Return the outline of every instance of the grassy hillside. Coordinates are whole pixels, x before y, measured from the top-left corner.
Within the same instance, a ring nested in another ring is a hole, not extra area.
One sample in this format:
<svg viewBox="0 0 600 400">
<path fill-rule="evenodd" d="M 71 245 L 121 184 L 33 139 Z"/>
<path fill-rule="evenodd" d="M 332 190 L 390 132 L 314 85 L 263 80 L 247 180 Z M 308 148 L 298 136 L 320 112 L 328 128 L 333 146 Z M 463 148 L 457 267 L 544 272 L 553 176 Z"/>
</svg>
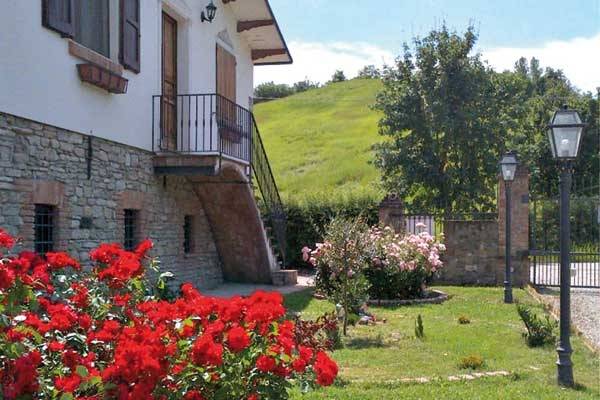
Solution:
<svg viewBox="0 0 600 400">
<path fill-rule="evenodd" d="M 380 193 L 376 187 L 380 177 L 374 166 L 368 163 L 372 158 L 371 145 L 381 139 L 377 132 L 379 113 L 370 109 L 382 84 L 377 80 L 354 80 L 333 84 L 278 100 L 256 105 L 254 109 L 266 150 L 272 166 L 276 181 L 284 197 L 302 201 L 315 195 L 331 197 L 348 196 L 376 196 Z"/>
</svg>

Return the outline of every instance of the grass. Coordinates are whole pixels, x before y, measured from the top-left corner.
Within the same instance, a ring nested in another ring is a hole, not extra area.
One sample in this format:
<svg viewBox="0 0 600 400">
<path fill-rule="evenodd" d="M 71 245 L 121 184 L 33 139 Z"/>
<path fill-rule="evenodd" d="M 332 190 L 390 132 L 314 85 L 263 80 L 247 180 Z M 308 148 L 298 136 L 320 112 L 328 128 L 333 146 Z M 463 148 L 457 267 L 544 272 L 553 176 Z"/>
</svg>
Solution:
<svg viewBox="0 0 600 400">
<path fill-rule="evenodd" d="M 282 99 L 256 105 L 254 111 L 263 140 L 278 186 L 284 197 L 302 201 L 306 196 L 331 195 L 358 196 L 379 196 L 379 190 L 374 183 L 379 181 L 379 175 L 374 166 L 368 163 L 372 158 L 371 146 L 381 140 L 377 126 L 380 114 L 370 108 L 382 84 L 378 80 L 356 79 L 350 81 L 332 84 Z"/>
<path fill-rule="evenodd" d="M 563 389 L 556 385 L 555 347 L 529 348 L 521 336 L 524 329 L 514 306 L 503 304 L 502 288 L 440 287 L 452 297 L 445 304 L 389 308 L 372 307 L 371 311 L 381 318 L 387 318 L 387 324 L 372 326 L 358 326 L 350 328 L 348 337 L 344 339 L 345 347 L 333 354 L 340 367 L 338 382 L 332 386 L 303 395 L 296 391 L 292 392 L 292 399 L 534 399 L 600 399 L 600 358 L 589 351 L 578 337 L 573 338 L 573 360 L 577 389 Z M 315 318 L 324 312 L 332 310 L 333 306 L 326 301 L 312 299 L 310 290 L 286 296 L 286 304 L 289 309 L 300 312 L 304 318 Z M 460 368 L 460 360 L 474 354 L 481 356 L 485 361 L 479 372 L 504 370 L 510 372 L 509 376 L 488 377 L 467 381 L 449 382 L 446 377 L 469 372 Z M 543 312 L 543 308 L 523 290 L 514 290 L 515 297 L 520 302 L 532 305 L 537 312 Z M 414 338 L 414 324 L 418 314 L 422 314 L 425 337 L 421 339 Z M 432 380 L 427 383 L 405 383 L 400 379 L 426 377 Z M 463 326 L 456 321 L 460 315 L 468 315 L 472 323 Z"/>
</svg>

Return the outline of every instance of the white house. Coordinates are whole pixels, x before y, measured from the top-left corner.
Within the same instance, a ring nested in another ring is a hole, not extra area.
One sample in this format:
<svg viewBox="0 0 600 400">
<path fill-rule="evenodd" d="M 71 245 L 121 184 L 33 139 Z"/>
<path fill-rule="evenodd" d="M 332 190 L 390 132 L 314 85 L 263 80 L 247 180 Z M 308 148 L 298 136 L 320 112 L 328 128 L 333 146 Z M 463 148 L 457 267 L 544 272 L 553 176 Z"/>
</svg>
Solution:
<svg viewBox="0 0 600 400">
<path fill-rule="evenodd" d="M 67 250 L 86 257 L 88 251 L 102 241 L 117 241 L 130 248 L 145 236 L 153 239 L 164 268 L 176 272 L 177 277 L 206 288 L 224 280 L 270 282 L 279 267 L 277 258 L 284 256 L 284 246 L 275 252 L 274 242 L 284 243 L 286 219 L 252 112 L 253 74 L 254 66 L 291 63 L 292 58 L 267 0 L 5 0 L 0 17 L 0 224 L 23 239 L 23 245 L 40 251 Z M 262 197 L 261 211 L 254 196 Z"/>
</svg>

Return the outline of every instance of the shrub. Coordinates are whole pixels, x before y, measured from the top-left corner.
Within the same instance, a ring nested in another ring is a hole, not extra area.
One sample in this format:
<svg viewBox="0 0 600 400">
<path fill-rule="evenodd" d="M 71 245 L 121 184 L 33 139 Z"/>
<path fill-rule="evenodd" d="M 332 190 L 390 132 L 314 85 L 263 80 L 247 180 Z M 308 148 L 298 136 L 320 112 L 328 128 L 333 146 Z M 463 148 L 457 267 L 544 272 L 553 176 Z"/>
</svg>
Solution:
<svg viewBox="0 0 600 400">
<path fill-rule="evenodd" d="M 424 330 L 423 321 L 421 315 L 422 314 L 419 314 L 415 322 L 415 336 L 420 339 L 424 338 Z"/>
<path fill-rule="evenodd" d="M 421 297 L 428 281 L 443 265 L 440 259 L 440 253 L 445 250 L 445 246 L 427 232 L 423 232 L 416 234 L 398 235 L 389 227 L 381 229 L 376 227 L 370 230 L 371 254 L 370 267 L 366 271 L 366 275 L 371 285 L 369 293 L 371 297 L 379 299 L 404 299 Z"/>
<path fill-rule="evenodd" d="M 461 315 L 460 317 L 459 315 L 458 322 L 460 324 L 470 324 L 471 321 L 470 320 L 467 316 L 463 315 Z"/>
<path fill-rule="evenodd" d="M 557 326 L 557 321 L 552 320 L 547 314 L 543 320 L 539 316 L 532 312 L 530 308 L 522 304 L 517 304 L 517 311 L 527 330 L 527 332 L 522 333 L 530 347 L 536 347 L 554 343 L 556 339 L 554 335 L 554 331 Z"/>
<path fill-rule="evenodd" d="M 336 218 L 328 225 L 324 243 L 316 244 L 316 249 L 311 251 L 308 247 L 303 249 L 304 259 L 317 267 L 317 284 L 324 285 L 318 288 L 327 290 L 328 298 L 336 304 L 340 304 L 343 310 L 343 334 L 347 334 L 348 317 L 351 312 L 357 312 L 360 305 L 366 301 L 369 284 L 364 275 L 364 271 L 368 264 L 367 252 L 368 238 L 368 226 L 359 219 L 350 219 Z"/>
<path fill-rule="evenodd" d="M 368 196 L 361 197 L 338 197 L 334 198 L 316 197 L 307 198 L 300 202 L 288 200 L 284 204 L 287 220 L 287 264 L 297 267 L 303 265 L 302 255 L 298 250 L 306 246 L 312 246 L 316 243 L 323 243 L 328 224 L 335 218 L 353 219 L 360 217 L 369 225 L 375 225 L 378 221 L 378 208 L 379 200 Z"/>
<path fill-rule="evenodd" d="M 401 236 L 388 227 L 381 229 L 376 226 L 368 230 L 367 234 L 355 239 L 365 241 L 358 246 L 360 252 L 353 255 L 360 264 L 365 265 L 361 270 L 368 283 L 368 293 L 372 298 L 381 299 L 405 299 L 421 297 L 428 282 L 437 271 L 443 267 L 440 257 L 440 253 L 445 250 L 445 246 L 427 232 Z M 317 267 L 316 286 L 318 290 L 329 296 L 333 293 L 336 274 L 327 258 L 328 254 L 334 249 L 340 251 L 327 240 L 322 244 L 318 244 L 315 251 L 305 246 L 302 250 L 304 260 L 309 262 Z M 342 242 L 337 246 L 345 246 Z"/>
<path fill-rule="evenodd" d="M 459 363 L 459 368 L 464 369 L 473 369 L 473 370 L 481 368 L 484 364 L 484 358 L 479 355 L 469 355 L 469 356 L 462 358 Z"/>
<path fill-rule="evenodd" d="M 257 292 L 246 298 L 219 299 L 203 296 L 189 284 L 181 285 L 182 296 L 171 301 L 162 300 L 153 294 L 152 286 L 145 274 L 146 266 L 154 267 L 157 263 L 146 256 L 153 244 L 145 240 L 134 252 L 125 251 L 118 244 L 102 244 L 90 253 L 91 268 L 84 268 L 66 253 L 47 253 L 44 257 L 27 251 L 16 255 L 0 255 L 0 398 L 89 399 L 208 399 L 287 398 L 287 390 L 293 379 L 305 386 L 332 384 L 337 374 L 337 366 L 320 346 L 311 347 L 307 337 L 302 345 L 296 341 L 297 328 L 293 322 L 283 318 L 285 311 L 280 293 Z M 15 240 L 0 229 L 0 247 L 11 248 Z"/>
</svg>

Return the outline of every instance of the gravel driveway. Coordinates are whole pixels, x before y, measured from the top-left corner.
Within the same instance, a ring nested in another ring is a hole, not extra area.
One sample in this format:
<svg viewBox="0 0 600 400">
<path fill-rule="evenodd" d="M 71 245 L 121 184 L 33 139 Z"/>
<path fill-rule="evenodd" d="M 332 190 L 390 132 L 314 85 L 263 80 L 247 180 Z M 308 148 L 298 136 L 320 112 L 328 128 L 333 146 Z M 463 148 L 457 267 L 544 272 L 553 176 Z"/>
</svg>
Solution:
<svg viewBox="0 0 600 400">
<path fill-rule="evenodd" d="M 571 288 L 571 319 L 573 324 L 592 345 L 600 352 L 600 289 L 591 289 Z M 557 288 L 540 288 L 538 291 L 546 303 L 551 305 L 558 315 L 560 307 L 560 290 Z"/>
</svg>

